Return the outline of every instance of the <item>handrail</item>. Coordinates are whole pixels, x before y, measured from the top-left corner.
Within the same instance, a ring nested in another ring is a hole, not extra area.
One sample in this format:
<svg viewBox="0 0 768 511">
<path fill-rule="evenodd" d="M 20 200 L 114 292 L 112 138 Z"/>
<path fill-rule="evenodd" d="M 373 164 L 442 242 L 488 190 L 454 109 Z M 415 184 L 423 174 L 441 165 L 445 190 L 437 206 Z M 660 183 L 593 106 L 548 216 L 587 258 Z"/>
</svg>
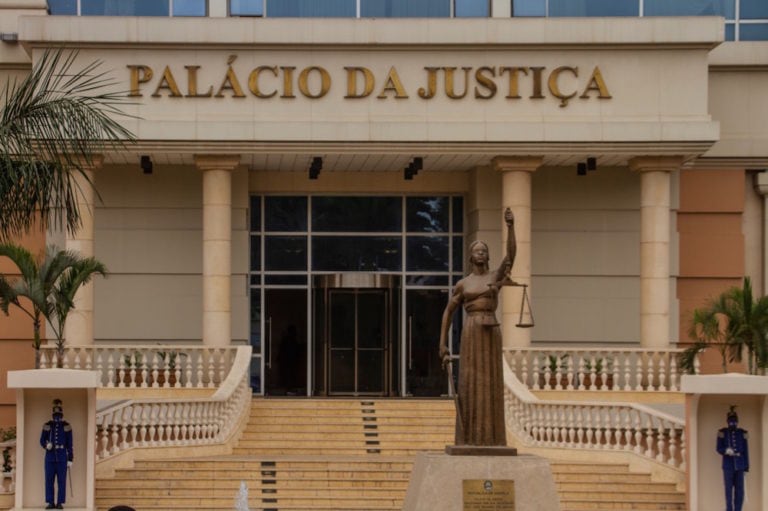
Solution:
<svg viewBox="0 0 768 511">
<path fill-rule="evenodd" d="M 97 429 L 97 460 L 101 461 L 133 448 L 207 445 L 225 443 L 236 427 L 242 414 L 246 413 L 250 399 L 249 370 L 251 359 L 251 346 L 240 346 L 235 348 L 235 356 L 229 372 L 213 396 L 207 398 L 171 399 L 140 399 L 121 402 L 98 412 L 96 417 Z"/>
<path fill-rule="evenodd" d="M 508 428 L 514 432 L 525 445 L 537 447 L 575 448 L 580 449 L 626 451 L 664 464 L 684 473 L 686 456 L 685 421 L 645 406 L 631 403 L 575 402 L 538 399 L 516 376 L 505 361 L 504 367 L 506 419 Z"/>
</svg>

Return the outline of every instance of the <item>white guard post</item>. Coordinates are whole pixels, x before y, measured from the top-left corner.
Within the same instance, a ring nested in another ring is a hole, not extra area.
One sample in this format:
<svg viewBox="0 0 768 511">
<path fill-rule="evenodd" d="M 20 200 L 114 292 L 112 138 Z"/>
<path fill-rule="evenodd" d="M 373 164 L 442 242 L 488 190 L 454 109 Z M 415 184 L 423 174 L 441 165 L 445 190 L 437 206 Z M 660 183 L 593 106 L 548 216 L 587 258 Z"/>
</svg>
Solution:
<svg viewBox="0 0 768 511">
<path fill-rule="evenodd" d="M 727 427 L 726 416 L 731 405 L 735 405 L 739 420 L 739 427 L 748 431 L 750 469 L 746 476 L 747 499 L 744 503 L 743 511 L 768 511 L 768 416 L 768 377 L 730 373 L 718 375 L 683 375 L 680 388 L 686 395 L 686 429 L 689 449 L 687 462 L 689 510 L 725 509 L 724 481 L 721 466 L 721 457 L 716 451 L 717 430 Z"/>
<path fill-rule="evenodd" d="M 8 372 L 8 388 L 16 388 L 17 412 L 17 465 L 15 511 L 41 510 L 45 508 L 44 450 L 39 443 L 43 425 L 52 418 L 52 403 L 54 399 L 61 399 L 65 419 L 73 428 L 74 463 L 70 470 L 71 482 L 67 481 L 67 495 L 65 509 L 72 511 L 95 511 L 95 445 L 93 440 L 96 436 L 96 389 L 99 383 L 100 373 L 92 371 L 63 369 L 35 369 Z"/>
</svg>

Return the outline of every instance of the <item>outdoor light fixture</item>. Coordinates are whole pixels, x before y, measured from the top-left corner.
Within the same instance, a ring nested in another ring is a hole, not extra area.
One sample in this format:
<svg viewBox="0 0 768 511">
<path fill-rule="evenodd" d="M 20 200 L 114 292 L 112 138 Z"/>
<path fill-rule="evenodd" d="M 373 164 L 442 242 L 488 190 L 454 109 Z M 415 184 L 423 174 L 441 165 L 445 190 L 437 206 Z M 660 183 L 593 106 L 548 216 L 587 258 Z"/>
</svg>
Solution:
<svg viewBox="0 0 768 511">
<path fill-rule="evenodd" d="M 412 180 L 414 176 L 418 174 L 419 170 L 423 168 L 423 157 L 414 157 L 406 168 L 404 168 L 404 180 Z"/>
<path fill-rule="evenodd" d="M 322 157 L 313 157 L 309 169 L 309 173 L 308 175 L 309 179 L 317 180 L 323 165 Z"/>
<path fill-rule="evenodd" d="M 153 164 L 149 155 L 142 155 L 140 158 L 140 166 L 143 171 L 143 173 L 148 175 L 153 173 Z"/>
<path fill-rule="evenodd" d="M 577 175 L 581 176 L 585 176 L 587 173 L 587 164 L 583 162 L 578 162 L 577 165 Z"/>
<path fill-rule="evenodd" d="M 587 170 L 592 171 L 596 170 L 597 166 L 596 159 L 595 157 L 588 157 L 586 161 L 586 164 Z"/>
</svg>

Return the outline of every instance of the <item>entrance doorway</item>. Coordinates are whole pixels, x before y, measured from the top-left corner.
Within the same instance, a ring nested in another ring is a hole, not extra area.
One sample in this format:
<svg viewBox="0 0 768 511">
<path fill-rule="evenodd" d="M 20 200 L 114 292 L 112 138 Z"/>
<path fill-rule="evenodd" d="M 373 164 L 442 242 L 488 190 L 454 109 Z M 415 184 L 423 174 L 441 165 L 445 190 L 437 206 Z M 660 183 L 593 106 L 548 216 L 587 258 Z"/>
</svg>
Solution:
<svg viewBox="0 0 768 511">
<path fill-rule="evenodd" d="M 307 327 L 306 307 L 307 291 L 303 289 L 266 289 L 265 294 L 265 358 L 264 362 L 265 378 L 265 394 L 282 396 L 291 395 L 306 395 Z M 302 312 L 297 314 L 297 309 Z"/>
</svg>

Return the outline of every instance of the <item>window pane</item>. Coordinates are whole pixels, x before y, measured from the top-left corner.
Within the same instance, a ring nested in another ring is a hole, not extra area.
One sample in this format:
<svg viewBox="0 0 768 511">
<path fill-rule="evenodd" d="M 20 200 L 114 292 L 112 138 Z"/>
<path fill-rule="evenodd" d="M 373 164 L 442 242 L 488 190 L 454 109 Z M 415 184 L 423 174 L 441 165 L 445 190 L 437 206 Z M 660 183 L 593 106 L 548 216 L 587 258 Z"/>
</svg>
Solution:
<svg viewBox="0 0 768 511">
<path fill-rule="evenodd" d="M 450 17 L 450 0 L 360 0 L 361 17 Z"/>
<path fill-rule="evenodd" d="M 291 197 L 265 197 L 265 231 L 307 231 L 307 198 L 304 196 L 295 196 Z"/>
<path fill-rule="evenodd" d="M 741 23 L 739 27 L 739 40 L 744 41 L 764 41 L 768 40 L 768 24 L 745 24 Z"/>
<path fill-rule="evenodd" d="M 448 231 L 448 212 L 449 206 L 447 197 L 408 197 L 406 200 L 406 223 L 408 232 L 444 232 Z"/>
<path fill-rule="evenodd" d="M 406 278 L 406 285 L 411 286 L 442 286 L 444 287 L 448 285 L 448 276 L 430 275 L 407 275 Z"/>
<path fill-rule="evenodd" d="M 257 274 L 253 274 L 251 275 L 250 276 L 250 283 L 252 286 L 255 285 L 257 286 L 261 284 L 261 275 Z"/>
<path fill-rule="evenodd" d="M 206 16 L 206 0 L 173 0 L 173 16 Z"/>
<path fill-rule="evenodd" d="M 259 271 L 261 262 L 261 237 L 258 235 L 252 235 L 250 238 L 250 271 Z"/>
<path fill-rule="evenodd" d="M 261 351 L 261 294 L 260 289 L 254 287 L 251 291 L 250 324 L 250 343 L 253 350 L 253 354 L 259 354 Z"/>
<path fill-rule="evenodd" d="M 49 14 L 54 15 L 77 15 L 77 0 L 48 0 L 48 10 Z"/>
<path fill-rule="evenodd" d="M 768 19 L 768 3 L 764 0 L 741 0 L 740 7 L 740 19 Z M 740 28 L 740 33 L 744 28 L 743 24 Z M 757 39 L 748 39 L 751 40 L 759 40 Z"/>
<path fill-rule="evenodd" d="M 230 15 L 235 16 L 263 16 L 263 10 L 264 0 L 230 0 Z"/>
<path fill-rule="evenodd" d="M 454 15 L 457 17 L 490 17 L 489 0 L 455 0 L 455 11 Z"/>
<path fill-rule="evenodd" d="M 269 17 L 356 17 L 356 4 L 355 0 L 267 0 L 267 11 L 266 15 Z"/>
<path fill-rule="evenodd" d="M 407 261 L 407 271 L 448 271 L 448 237 L 440 237 L 408 236 L 406 257 Z"/>
<path fill-rule="evenodd" d="M 639 0 L 550 0 L 549 7 L 549 16 L 554 17 L 581 16 L 591 17 L 608 16 L 639 16 Z"/>
<path fill-rule="evenodd" d="M 257 232 L 261 230 L 261 205 L 260 197 L 256 196 L 252 196 L 250 199 L 250 203 L 249 207 L 250 211 L 250 230 L 253 231 L 257 231 Z"/>
<path fill-rule="evenodd" d="M 453 212 L 452 210 L 453 222 L 452 229 L 454 233 L 463 233 L 463 219 L 464 215 L 463 206 L 463 197 L 454 197 L 453 200 Z"/>
<path fill-rule="evenodd" d="M 267 236 L 265 239 L 265 270 L 270 271 L 298 271 L 307 269 L 307 239 L 303 236 L 299 237 L 277 236 Z"/>
<path fill-rule="evenodd" d="M 265 275 L 265 285 L 307 285 L 307 279 L 306 275 L 271 275 L 267 274 L 269 275 Z"/>
<path fill-rule="evenodd" d="M 730 19 L 734 19 L 735 9 L 735 0 L 677 0 L 673 1 L 667 0 L 644 0 L 644 16 L 685 16 L 689 15 L 712 16 L 722 16 Z"/>
<path fill-rule="evenodd" d="M 453 266 L 452 270 L 455 272 L 463 272 L 464 265 L 463 250 L 463 236 L 454 236 L 453 241 L 452 248 Z"/>
<path fill-rule="evenodd" d="M 545 0 L 513 0 L 512 15 L 518 17 L 544 17 L 546 14 L 546 4 Z"/>
<path fill-rule="evenodd" d="M 402 228 L 402 201 L 400 197 L 317 197 L 312 199 L 312 231 L 337 232 L 400 232 Z"/>
<path fill-rule="evenodd" d="M 314 236 L 312 242 L 313 271 L 400 271 L 402 264 L 401 260 L 402 240 L 398 237 L 375 237 L 353 236 L 344 237 L 332 236 Z"/>
<path fill-rule="evenodd" d="M 132 16 L 169 16 L 169 5 L 168 0 L 81 0 L 81 15 L 88 15 Z"/>
<path fill-rule="evenodd" d="M 735 39 L 735 24 L 728 24 L 728 22 L 725 26 L 725 40 L 728 41 L 734 41 Z"/>
<path fill-rule="evenodd" d="M 261 392 L 261 357 L 253 357 L 250 368 L 250 376 L 252 392 L 257 394 Z"/>
</svg>

